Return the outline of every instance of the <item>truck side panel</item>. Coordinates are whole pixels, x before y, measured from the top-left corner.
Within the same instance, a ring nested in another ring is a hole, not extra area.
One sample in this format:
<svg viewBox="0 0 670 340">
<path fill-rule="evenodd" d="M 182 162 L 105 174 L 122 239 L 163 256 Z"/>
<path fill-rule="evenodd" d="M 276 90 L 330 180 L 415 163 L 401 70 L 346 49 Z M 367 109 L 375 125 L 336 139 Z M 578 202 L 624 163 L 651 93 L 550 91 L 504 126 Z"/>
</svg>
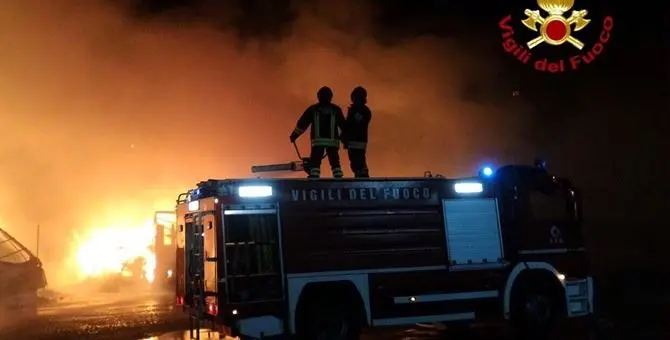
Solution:
<svg viewBox="0 0 670 340">
<path fill-rule="evenodd" d="M 283 243 L 293 245 L 284 249 L 285 270 L 287 274 L 296 273 L 370 269 L 389 267 L 404 267 L 446 265 L 445 239 L 441 207 L 439 198 L 443 193 L 446 182 L 442 181 L 381 181 L 293 181 L 284 183 L 282 190 L 282 207 Z"/>
<path fill-rule="evenodd" d="M 355 213 L 338 213 L 334 210 L 328 211 L 293 211 L 284 213 L 282 223 L 292 227 L 284 229 L 283 238 L 285 243 L 293 245 L 284 249 L 286 273 L 350 270 L 385 267 L 386 266 L 401 267 L 446 265 L 446 254 L 441 214 L 438 208 L 427 208 L 411 210 L 360 210 Z"/>
<path fill-rule="evenodd" d="M 375 273 L 369 275 L 370 299 L 372 319 L 376 320 L 448 314 L 476 313 L 478 319 L 487 315 L 500 315 L 500 289 L 504 283 L 506 278 L 502 270 L 487 271 L 460 271 L 447 273 L 447 269 L 430 271 L 414 271 L 399 273 Z"/>
</svg>

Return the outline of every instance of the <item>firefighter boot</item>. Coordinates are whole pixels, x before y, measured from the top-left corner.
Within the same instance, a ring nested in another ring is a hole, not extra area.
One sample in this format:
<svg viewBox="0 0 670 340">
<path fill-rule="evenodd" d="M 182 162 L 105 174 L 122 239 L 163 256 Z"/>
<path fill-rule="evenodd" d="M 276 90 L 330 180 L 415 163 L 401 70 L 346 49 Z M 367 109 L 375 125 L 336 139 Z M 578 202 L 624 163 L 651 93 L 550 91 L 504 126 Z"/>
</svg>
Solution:
<svg viewBox="0 0 670 340">
<path fill-rule="evenodd" d="M 355 178 L 369 178 L 369 171 L 367 168 L 363 168 L 355 172 Z"/>
<path fill-rule="evenodd" d="M 331 169 L 334 178 L 342 178 L 343 176 L 343 172 L 341 168 L 341 167 L 337 166 L 339 167 L 334 167 Z"/>
<path fill-rule="evenodd" d="M 334 178 L 342 178 L 343 176 L 343 172 L 340 164 L 339 151 L 339 147 L 330 147 L 326 149 L 327 157 L 328 157 L 332 173 Z"/>
<path fill-rule="evenodd" d="M 351 168 L 355 178 L 369 178 L 369 172 L 367 166 L 365 149 L 355 149 L 350 147 L 348 152 L 350 163 Z"/>
<path fill-rule="evenodd" d="M 317 179 L 320 178 L 320 168 L 318 167 L 312 167 L 309 172 L 309 174 L 307 178 Z"/>
</svg>

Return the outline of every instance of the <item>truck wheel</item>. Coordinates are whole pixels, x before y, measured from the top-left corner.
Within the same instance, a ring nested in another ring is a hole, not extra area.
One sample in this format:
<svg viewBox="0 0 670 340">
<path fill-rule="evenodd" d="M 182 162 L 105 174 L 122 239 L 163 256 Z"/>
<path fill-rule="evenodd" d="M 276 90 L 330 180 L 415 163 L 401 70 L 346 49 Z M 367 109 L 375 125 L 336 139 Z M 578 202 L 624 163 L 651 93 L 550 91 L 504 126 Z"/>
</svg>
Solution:
<svg viewBox="0 0 670 340">
<path fill-rule="evenodd" d="M 545 282 L 538 282 L 530 280 L 516 288 L 513 293 L 511 317 L 512 326 L 517 337 L 522 340 L 537 340 L 552 339 L 557 331 L 557 326 L 561 316 L 561 312 L 560 295 L 553 289 L 552 285 Z"/>
<path fill-rule="evenodd" d="M 360 328 L 355 319 L 353 311 L 348 311 L 348 307 L 340 302 L 331 304 L 312 304 L 306 312 L 305 319 L 306 325 L 304 332 L 300 338 L 312 340 L 359 340 Z"/>
</svg>

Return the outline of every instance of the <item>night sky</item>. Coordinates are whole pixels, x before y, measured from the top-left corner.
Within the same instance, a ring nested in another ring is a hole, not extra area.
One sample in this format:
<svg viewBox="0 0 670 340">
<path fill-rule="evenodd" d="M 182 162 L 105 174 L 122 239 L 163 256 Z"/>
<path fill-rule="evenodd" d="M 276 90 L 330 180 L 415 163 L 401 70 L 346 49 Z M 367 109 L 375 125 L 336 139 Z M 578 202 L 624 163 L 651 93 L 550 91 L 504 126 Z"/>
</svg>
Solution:
<svg viewBox="0 0 670 340">
<path fill-rule="evenodd" d="M 536 1 L 449 1 L 445 0 L 411 1 L 392 0 L 388 1 L 364 1 L 372 10 L 349 13 L 351 20 L 371 21 L 374 28 L 371 35 L 379 41 L 389 44 L 419 36 L 435 36 L 456 41 L 458 48 L 483 62 L 495 65 L 495 70 L 489 69 L 460 84 L 461 100 L 494 103 L 503 95 L 514 93 L 520 105 L 529 110 L 520 139 L 524 145 L 517 161 L 529 161 L 528 154 L 534 154 L 546 158 L 552 170 L 574 180 L 584 191 L 588 233 L 593 244 L 613 252 L 622 247 L 621 257 L 654 255 L 641 252 L 661 251 L 668 224 L 663 213 L 670 204 L 670 197 L 665 164 L 670 147 L 670 68 L 668 64 L 669 31 L 667 13 L 656 13 L 653 9 L 608 1 L 577 1 L 573 9 L 588 9 L 591 22 L 589 28 L 578 34 L 589 48 L 601 33 L 604 18 L 609 15 L 615 20 L 611 40 L 607 42 L 603 53 L 590 65 L 580 65 L 580 70 L 554 74 L 539 72 L 503 52 L 501 30 L 496 24 L 508 14 L 512 15 L 517 39 L 523 42 L 534 36 L 518 23 L 524 8 L 537 9 Z M 294 17 L 290 1 L 240 1 L 238 17 L 226 24 L 237 30 L 241 36 L 280 39 Z M 170 11 L 192 11 L 208 1 L 175 0 L 171 1 L 139 1 L 136 10 L 142 16 L 155 16 Z M 575 54 L 571 46 L 552 47 L 540 46 L 536 54 L 567 61 L 568 57 Z M 304 1 L 320 8 L 319 14 L 327 21 L 338 14 L 329 14 L 330 2 Z M 337 28 L 347 32 L 348 27 L 343 25 Z"/>
<path fill-rule="evenodd" d="M 246 176 L 252 164 L 290 161 L 294 157 L 287 138 L 300 112 L 315 99 L 315 91 L 322 85 L 333 86 L 337 103 L 345 106 L 349 90 L 358 84 L 368 87 L 373 113 L 370 159 L 372 176 L 420 175 L 426 170 L 457 176 L 473 173 L 480 164 L 529 163 L 539 155 L 547 160 L 550 171 L 569 178 L 584 191 L 589 242 L 612 263 L 660 254 L 666 245 L 667 208 L 670 204 L 667 175 L 670 121 L 667 12 L 604 1 L 577 1 L 575 8 L 587 8 L 592 22 L 576 35 L 590 48 L 597 37 L 607 14 L 615 18 L 611 39 L 595 62 L 557 75 L 537 72 L 505 52 L 499 20 L 512 13 L 516 38 L 523 43 L 534 35 L 519 23 L 525 8 L 537 9 L 535 1 L 421 1 L 157 0 L 153 1 L 67 0 L 50 2 L 14 0 L 0 3 L 0 42 L 6 47 L 0 57 L 0 89 L 6 94 L 0 108 L 5 134 L 0 152 L 5 165 L 0 175 L 5 192 L 0 202 L 3 224 L 20 237 L 26 227 L 39 223 L 50 227 L 55 239 L 67 240 L 72 230 L 128 205 L 143 211 L 170 209 L 177 194 L 206 178 Z M 534 55 L 566 59 L 576 51 L 572 46 L 538 46 Z M 55 259 L 62 255 L 61 245 L 45 245 L 44 255 Z"/>
</svg>

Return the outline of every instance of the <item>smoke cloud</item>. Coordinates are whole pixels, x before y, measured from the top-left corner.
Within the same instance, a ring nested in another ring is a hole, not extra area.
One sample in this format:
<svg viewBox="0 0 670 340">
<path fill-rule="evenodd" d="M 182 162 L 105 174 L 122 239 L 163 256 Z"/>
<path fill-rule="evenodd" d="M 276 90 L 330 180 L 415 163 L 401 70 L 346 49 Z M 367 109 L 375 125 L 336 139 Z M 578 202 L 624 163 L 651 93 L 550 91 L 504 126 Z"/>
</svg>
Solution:
<svg viewBox="0 0 670 340">
<path fill-rule="evenodd" d="M 315 101 L 315 91 L 324 84 L 333 87 L 337 104 L 346 107 L 350 90 L 359 84 L 368 88 L 373 116 L 371 129 L 370 166 L 373 176 L 421 175 L 425 169 L 452 176 L 470 173 L 483 162 L 503 162 L 521 156 L 527 108 L 496 83 L 497 65 L 471 45 L 451 39 L 426 36 L 398 39 L 386 38 L 391 44 L 372 39 L 379 31 L 373 20 L 378 9 L 353 1 L 337 5 L 293 5 L 293 20 L 272 39 L 250 38 L 249 32 L 228 28 L 240 19 L 240 9 L 227 7 L 178 9 L 159 15 L 133 15 L 132 1 L 76 0 L 45 1 L 13 0 L 0 3 L 0 119 L 3 129 L 0 152 L 2 158 L 0 210 L 3 227 L 33 249 L 35 224 L 42 227 L 41 257 L 53 268 L 67 256 L 74 232 L 81 231 L 114 214 L 136 214 L 147 219 L 154 210 L 172 209 L 176 195 L 207 178 L 248 177 L 251 164 L 287 162 L 296 158 L 287 138 L 303 108 Z M 307 142 L 301 139 L 302 152 L 307 153 Z"/>
</svg>

